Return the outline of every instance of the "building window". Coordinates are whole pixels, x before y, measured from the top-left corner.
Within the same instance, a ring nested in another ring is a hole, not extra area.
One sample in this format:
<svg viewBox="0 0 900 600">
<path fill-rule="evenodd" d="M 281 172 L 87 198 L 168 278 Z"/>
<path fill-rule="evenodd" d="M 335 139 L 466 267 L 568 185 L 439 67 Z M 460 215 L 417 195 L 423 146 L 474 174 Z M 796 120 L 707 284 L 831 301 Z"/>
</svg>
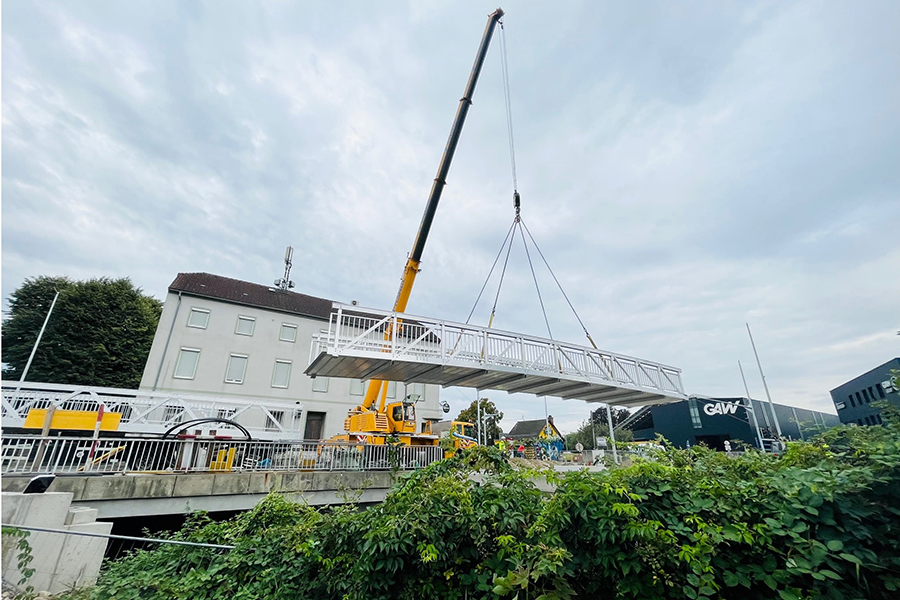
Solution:
<svg viewBox="0 0 900 600">
<path fill-rule="evenodd" d="M 863 405 L 863 401 L 861 397 L 859 392 L 856 392 L 855 395 L 858 405 L 861 406 Z"/>
<path fill-rule="evenodd" d="M 225 377 L 225 382 L 228 383 L 243 384 L 245 373 L 248 360 L 248 355 L 230 354 Z"/>
<path fill-rule="evenodd" d="M 884 390 L 882 386 L 883 385 L 876 385 L 875 387 L 878 391 L 879 396 L 882 400 L 886 398 Z"/>
<path fill-rule="evenodd" d="M 180 379 L 193 379 L 195 376 L 200 354 L 200 349 L 181 348 L 177 358 L 173 377 Z"/>
<path fill-rule="evenodd" d="M 413 383 L 407 387 L 407 395 L 412 397 L 418 396 L 418 401 L 423 401 L 425 393 L 425 385 L 422 383 Z"/>
<path fill-rule="evenodd" d="M 879 414 L 876 414 L 875 417 L 874 417 L 879 425 L 883 424 L 883 421 Z"/>
<path fill-rule="evenodd" d="M 252 336 L 255 328 L 255 317 L 238 316 L 235 332 L 236 334 L 241 335 Z"/>
<path fill-rule="evenodd" d="M 271 386 L 277 388 L 288 388 L 289 386 L 292 362 L 288 360 L 276 360 L 274 366 Z"/>
<path fill-rule="evenodd" d="M 396 399 L 397 383 L 393 381 L 387 383 L 387 398 Z"/>
<path fill-rule="evenodd" d="M 275 431 L 279 430 L 283 422 L 284 416 L 284 411 L 277 411 L 273 410 L 268 412 L 270 412 L 271 416 L 267 416 L 266 431 Z"/>
<path fill-rule="evenodd" d="M 236 409 L 223 409 L 219 408 L 217 412 L 217 418 L 222 419 L 231 420 L 234 416 L 236 412 Z"/>
<path fill-rule="evenodd" d="M 851 407 L 855 407 L 856 406 L 854 400 L 852 393 L 848 397 Z"/>
<path fill-rule="evenodd" d="M 870 403 L 871 401 L 871 399 L 867 390 L 863 388 L 862 393 L 866 403 Z"/>
<path fill-rule="evenodd" d="M 317 377 L 313 379 L 312 390 L 315 392 L 328 392 L 328 377 Z"/>
<path fill-rule="evenodd" d="M 183 419 L 184 408 L 179 405 L 165 405 L 163 420 L 165 424 L 175 424 L 180 423 Z"/>
<path fill-rule="evenodd" d="M 283 323 L 281 326 L 279 338 L 282 341 L 286 341 L 292 343 L 296 341 L 297 333 L 297 326 L 291 324 Z"/>
<path fill-rule="evenodd" d="M 691 417 L 693 427 L 696 429 L 702 428 L 702 424 L 696 398 L 689 398 L 689 410 Z"/>
<path fill-rule="evenodd" d="M 365 388 L 363 380 L 358 379 L 352 379 L 350 383 L 350 394 L 353 395 L 360 396 L 364 395 Z"/>
<path fill-rule="evenodd" d="M 862 419 L 858 419 L 857 421 L 858 425 L 862 426 L 863 424 L 863 423 Z"/>
<path fill-rule="evenodd" d="M 209 319 L 210 311 L 206 309 L 196 308 L 192 307 L 189 313 L 187 325 L 189 327 L 205 329 L 207 328 Z"/>
</svg>

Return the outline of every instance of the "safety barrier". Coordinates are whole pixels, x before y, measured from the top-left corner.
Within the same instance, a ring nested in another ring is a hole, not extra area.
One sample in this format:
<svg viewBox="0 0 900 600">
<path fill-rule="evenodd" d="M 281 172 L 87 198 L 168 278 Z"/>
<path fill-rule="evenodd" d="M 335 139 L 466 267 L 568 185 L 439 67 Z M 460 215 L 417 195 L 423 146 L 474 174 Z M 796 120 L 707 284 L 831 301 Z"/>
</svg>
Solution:
<svg viewBox="0 0 900 600">
<path fill-rule="evenodd" d="M 195 439 L 102 439 L 26 436 L 3 436 L 0 471 L 3 475 L 41 473 L 66 474 L 91 473 L 178 472 L 291 471 L 410 470 L 423 467 L 443 458 L 443 450 L 437 446 L 368 445 L 327 441 L 281 441 L 269 442 Z"/>
</svg>

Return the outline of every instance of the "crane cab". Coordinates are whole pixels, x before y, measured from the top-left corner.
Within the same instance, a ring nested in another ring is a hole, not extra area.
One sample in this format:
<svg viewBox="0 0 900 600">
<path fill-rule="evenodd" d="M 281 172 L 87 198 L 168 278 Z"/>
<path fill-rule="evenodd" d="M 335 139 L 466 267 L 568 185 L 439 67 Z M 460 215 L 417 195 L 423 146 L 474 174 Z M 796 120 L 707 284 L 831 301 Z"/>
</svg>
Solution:
<svg viewBox="0 0 900 600">
<path fill-rule="evenodd" d="M 389 432 L 393 434 L 416 434 L 416 412 L 415 405 L 411 402 L 404 401 L 392 403 L 387 405 L 386 410 L 389 427 Z"/>
</svg>

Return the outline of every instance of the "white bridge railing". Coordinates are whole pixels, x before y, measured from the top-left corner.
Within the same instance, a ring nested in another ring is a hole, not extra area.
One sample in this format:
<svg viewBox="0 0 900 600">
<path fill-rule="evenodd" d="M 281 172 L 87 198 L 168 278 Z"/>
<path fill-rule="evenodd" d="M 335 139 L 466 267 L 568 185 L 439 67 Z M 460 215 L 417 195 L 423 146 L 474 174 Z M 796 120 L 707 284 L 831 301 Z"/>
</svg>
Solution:
<svg viewBox="0 0 900 600">
<path fill-rule="evenodd" d="M 680 369 L 658 363 L 578 345 L 478 326 L 450 322 L 335 303 L 327 331 L 313 338 L 310 360 L 314 360 L 321 352 L 339 356 L 359 356 L 396 361 L 408 361 L 485 369 L 493 367 L 533 375 L 559 377 L 680 397 L 685 397 Z"/>
<path fill-rule="evenodd" d="M 253 398 L 232 398 L 164 392 L 31 382 L 3 381 L 2 382 L 2 427 L 7 428 L 22 428 L 30 409 L 46 409 L 53 405 L 60 410 L 97 412 L 102 403 L 105 412 L 119 413 L 121 417 L 118 431 L 129 433 L 162 433 L 171 427 L 191 420 L 207 418 L 219 418 L 231 420 L 245 427 L 256 438 L 298 438 L 301 406 L 294 403 L 290 405 Z M 222 423 L 202 426 L 237 435 L 238 429 Z"/>
<path fill-rule="evenodd" d="M 28 436 L 2 436 L 0 456 L 0 474 L 6 475 L 41 473 L 66 474 L 91 473 L 99 474 L 159 472 L 312 471 L 382 470 L 409 470 L 423 467 L 444 458 L 444 450 L 438 446 L 402 446 L 368 445 L 327 441 L 284 441 L 266 442 L 194 439 L 166 439 L 106 438 L 99 439 Z"/>
</svg>

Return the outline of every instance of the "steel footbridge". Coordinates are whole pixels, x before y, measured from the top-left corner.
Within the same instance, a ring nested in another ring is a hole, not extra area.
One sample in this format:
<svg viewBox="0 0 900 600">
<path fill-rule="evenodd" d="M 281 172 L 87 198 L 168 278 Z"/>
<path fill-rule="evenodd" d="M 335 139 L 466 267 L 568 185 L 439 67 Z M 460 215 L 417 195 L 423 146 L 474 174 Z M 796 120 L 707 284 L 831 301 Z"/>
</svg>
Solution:
<svg viewBox="0 0 900 600">
<path fill-rule="evenodd" d="M 686 399 L 679 369 L 658 363 L 578 345 L 484 327 L 335 303 L 330 317 L 328 330 L 313 338 L 310 355 L 311 362 L 305 372 L 309 376 L 384 380 L 466 387 L 482 390 L 499 390 L 511 393 L 519 392 L 621 406 L 667 403 Z"/>
</svg>

